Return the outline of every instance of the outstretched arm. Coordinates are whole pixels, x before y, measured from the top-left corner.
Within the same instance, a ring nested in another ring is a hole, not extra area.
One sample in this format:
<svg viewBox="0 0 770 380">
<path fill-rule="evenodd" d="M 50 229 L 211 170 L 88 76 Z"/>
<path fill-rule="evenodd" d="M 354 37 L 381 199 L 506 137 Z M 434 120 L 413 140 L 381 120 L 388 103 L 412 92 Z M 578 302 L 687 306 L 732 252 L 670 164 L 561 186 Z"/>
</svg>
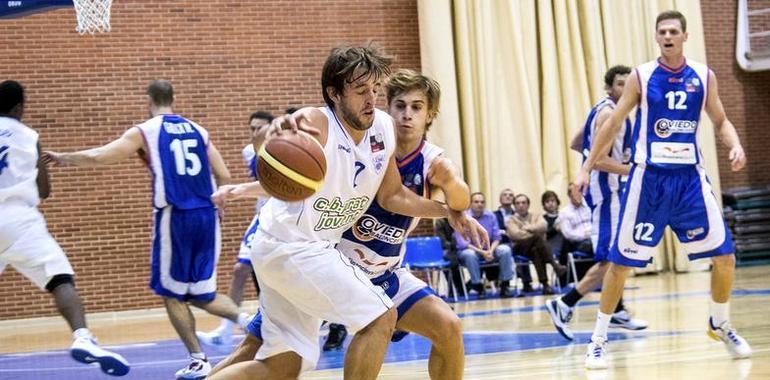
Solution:
<svg viewBox="0 0 770 380">
<path fill-rule="evenodd" d="M 39 142 L 37 147 L 38 153 L 38 157 L 39 157 L 37 165 L 38 172 L 36 180 L 39 196 L 41 199 L 45 199 L 49 197 L 50 193 L 50 178 L 44 158 L 41 152 L 40 145 Z"/>
<path fill-rule="evenodd" d="M 709 80 L 710 86 L 705 109 L 708 115 L 718 132 L 721 140 L 730 149 L 729 156 L 731 163 L 731 169 L 734 171 L 740 171 L 746 164 L 746 157 L 738 136 L 734 126 L 727 118 L 725 113 L 724 108 L 718 93 L 718 87 L 715 74 L 709 69 Z"/>
<path fill-rule="evenodd" d="M 224 185 L 229 183 L 231 179 L 230 173 L 221 155 L 213 143 L 214 142 L 209 141 L 207 152 L 211 169 L 216 181 L 217 185 Z"/>
<path fill-rule="evenodd" d="M 128 158 L 139 150 L 143 148 L 143 140 L 140 132 L 138 128 L 134 127 L 129 129 L 119 138 L 105 145 L 95 148 L 69 153 L 60 153 L 48 151 L 43 154 L 45 162 L 53 162 L 58 165 L 70 165 L 84 167 L 93 167 L 111 164 L 119 162 Z"/>
</svg>

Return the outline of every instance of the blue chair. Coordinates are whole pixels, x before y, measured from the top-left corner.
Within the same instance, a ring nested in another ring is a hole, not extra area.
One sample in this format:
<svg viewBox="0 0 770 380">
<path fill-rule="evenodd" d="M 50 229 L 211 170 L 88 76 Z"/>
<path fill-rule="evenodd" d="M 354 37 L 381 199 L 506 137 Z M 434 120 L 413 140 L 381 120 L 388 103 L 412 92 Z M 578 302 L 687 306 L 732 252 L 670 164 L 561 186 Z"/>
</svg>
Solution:
<svg viewBox="0 0 770 380">
<path fill-rule="evenodd" d="M 455 301 L 457 301 L 457 291 L 451 278 L 451 263 L 443 258 L 443 251 L 440 238 L 435 236 L 429 237 L 421 237 L 407 238 L 406 243 L 406 252 L 403 262 L 403 266 L 412 271 L 425 272 L 428 278 L 428 285 L 437 291 L 438 287 L 433 287 L 432 274 L 436 272 L 449 274 L 449 278 L 448 282 L 453 292 Z M 467 291 L 464 284 L 465 281 L 463 277 L 463 286 L 467 301 Z M 461 278 L 463 276 L 461 271 Z"/>
</svg>

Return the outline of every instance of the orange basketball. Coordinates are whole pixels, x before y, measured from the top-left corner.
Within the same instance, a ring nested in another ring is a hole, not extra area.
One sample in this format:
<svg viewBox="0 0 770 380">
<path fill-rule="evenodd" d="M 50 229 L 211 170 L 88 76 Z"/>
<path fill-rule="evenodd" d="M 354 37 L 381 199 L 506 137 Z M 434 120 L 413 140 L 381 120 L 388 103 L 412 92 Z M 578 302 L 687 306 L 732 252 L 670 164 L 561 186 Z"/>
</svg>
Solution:
<svg viewBox="0 0 770 380">
<path fill-rule="evenodd" d="M 321 187 L 326 171 L 326 161 L 322 146 L 312 137 L 303 133 L 285 133 L 267 141 L 260 149 L 257 170 L 259 180 L 263 188 L 272 196 L 284 201 L 298 201 L 306 199 L 315 193 Z"/>
</svg>

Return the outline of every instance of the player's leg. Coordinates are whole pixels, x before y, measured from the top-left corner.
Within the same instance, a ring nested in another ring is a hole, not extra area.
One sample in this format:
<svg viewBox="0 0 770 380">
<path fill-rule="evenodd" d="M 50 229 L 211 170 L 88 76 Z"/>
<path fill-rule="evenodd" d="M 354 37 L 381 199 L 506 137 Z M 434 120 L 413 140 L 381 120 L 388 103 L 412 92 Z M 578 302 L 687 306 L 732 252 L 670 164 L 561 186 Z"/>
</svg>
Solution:
<svg viewBox="0 0 770 380">
<path fill-rule="evenodd" d="M 375 379 L 379 373 L 390 339 L 393 334 L 397 318 L 396 309 L 392 308 L 386 312 L 357 332 L 351 342 L 345 355 L 344 374 L 344 379 Z"/>
<path fill-rule="evenodd" d="M 294 352 L 284 352 L 262 360 L 253 360 L 240 362 L 226 367 L 206 378 L 210 380 L 293 380 L 298 378 L 302 363 L 302 357 Z"/>
<path fill-rule="evenodd" d="M 259 311 L 251 320 L 246 327 L 246 336 L 235 350 L 229 355 L 215 366 L 209 374 L 209 377 L 225 368 L 237 363 L 254 360 L 257 352 L 262 345 L 263 341 L 261 330 L 262 322 L 262 316 Z"/>
<path fill-rule="evenodd" d="M 437 297 L 434 291 L 423 281 L 417 278 L 403 267 L 389 275 L 374 281 L 378 286 L 383 287 L 388 295 L 392 298 L 398 314 L 397 331 L 391 340 L 398 343 L 409 332 L 414 332 L 429 339 L 433 343 L 429 359 L 429 371 L 431 379 L 457 379 L 462 378 L 464 366 L 464 352 L 462 338 L 462 324 L 459 318 L 444 301 Z"/>
<path fill-rule="evenodd" d="M 189 307 L 185 301 L 172 297 L 163 297 L 164 306 L 170 321 L 172 325 L 190 354 L 203 352 L 197 338 L 194 333 L 195 329 L 195 319 Z"/>
<path fill-rule="evenodd" d="M 722 214 L 704 170 L 699 167 L 690 173 L 689 177 L 683 177 L 682 181 L 687 181 L 687 190 L 677 206 L 676 218 L 672 218 L 671 227 L 689 254 L 689 259 L 711 257 L 712 263 L 710 315 L 707 333 L 713 339 L 723 341 L 729 353 L 735 358 L 748 358 L 752 351 L 748 343 L 729 324 L 729 300 L 734 278 L 735 258 L 733 250 L 734 246 L 730 232 L 722 217 Z"/>
</svg>

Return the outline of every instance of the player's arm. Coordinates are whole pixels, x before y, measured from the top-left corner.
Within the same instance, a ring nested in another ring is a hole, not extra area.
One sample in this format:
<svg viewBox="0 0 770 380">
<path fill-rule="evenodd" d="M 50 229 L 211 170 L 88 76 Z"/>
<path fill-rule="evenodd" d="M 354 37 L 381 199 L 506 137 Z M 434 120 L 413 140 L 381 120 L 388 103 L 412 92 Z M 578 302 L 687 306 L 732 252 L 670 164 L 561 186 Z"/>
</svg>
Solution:
<svg viewBox="0 0 770 380">
<path fill-rule="evenodd" d="M 731 121 L 727 119 L 721 99 L 718 93 L 717 79 L 713 71 L 709 70 L 709 89 L 705 109 L 709 117 L 718 131 L 721 141 L 730 149 L 729 158 L 731 161 L 731 169 L 734 171 L 740 171 L 746 164 L 746 156 L 734 126 Z"/>
<path fill-rule="evenodd" d="M 264 189 L 258 181 L 238 184 L 228 184 L 220 186 L 211 196 L 212 200 L 217 207 L 224 208 L 227 202 L 240 199 L 253 199 L 270 196 Z"/>
<path fill-rule="evenodd" d="M 38 158 L 37 166 L 38 172 L 36 180 L 39 196 L 41 199 L 45 199 L 49 197 L 50 193 L 50 178 L 44 158 L 41 151 L 39 141 L 37 145 L 38 154 L 39 160 Z"/>
<path fill-rule="evenodd" d="M 208 157 L 212 172 L 218 185 L 223 185 L 228 184 L 231 180 L 231 175 L 221 155 L 213 143 L 214 142 L 209 141 L 207 152 Z"/>
<path fill-rule="evenodd" d="M 428 170 L 428 180 L 430 184 L 440 189 L 444 196 L 445 201 L 450 208 L 454 210 L 465 210 L 469 208 L 470 204 L 470 191 L 468 186 L 459 174 L 457 167 L 447 158 L 440 156 L 433 160 Z"/>
<path fill-rule="evenodd" d="M 573 136 L 571 141 L 570 144 L 570 149 L 577 152 L 581 154 L 583 154 L 582 148 L 583 142 L 584 132 L 583 128 L 580 128 Z"/>
<path fill-rule="evenodd" d="M 283 133 L 296 133 L 300 131 L 308 134 L 315 138 L 324 147 L 328 138 L 328 120 L 325 114 L 319 109 L 312 107 L 305 107 L 290 115 L 286 115 L 275 118 L 265 132 L 264 142 L 278 136 Z M 257 146 L 255 145 L 255 151 L 258 155 L 259 150 L 256 150 Z"/>
<path fill-rule="evenodd" d="M 48 151 L 44 153 L 46 162 L 53 162 L 58 165 L 70 165 L 84 167 L 94 167 L 104 165 L 113 164 L 124 160 L 137 153 L 143 146 L 143 140 L 139 128 L 134 127 L 129 129 L 119 138 L 105 145 L 95 148 L 69 153 L 60 153 Z"/>
<path fill-rule="evenodd" d="M 594 137 L 592 147 L 586 160 L 580 170 L 574 182 L 583 192 L 588 184 L 589 174 L 601 157 L 607 155 L 615 137 L 619 132 L 622 125 L 627 116 L 638 103 L 640 98 L 640 89 L 637 71 L 632 71 L 626 82 L 623 93 L 616 107 L 604 123 L 602 123 Z"/>
<path fill-rule="evenodd" d="M 594 168 L 595 169 L 600 171 L 623 175 L 628 175 L 630 172 L 630 165 L 621 163 L 611 157 L 607 153 L 599 158 Z M 612 114 L 612 110 L 608 107 L 603 107 L 596 116 L 596 124 L 595 122 L 596 129 L 593 134 L 595 134 L 599 131 Z M 613 136 L 613 137 L 617 135 L 617 131 Z M 582 138 L 582 132 L 581 134 L 581 140 Z"/>
</svg>

